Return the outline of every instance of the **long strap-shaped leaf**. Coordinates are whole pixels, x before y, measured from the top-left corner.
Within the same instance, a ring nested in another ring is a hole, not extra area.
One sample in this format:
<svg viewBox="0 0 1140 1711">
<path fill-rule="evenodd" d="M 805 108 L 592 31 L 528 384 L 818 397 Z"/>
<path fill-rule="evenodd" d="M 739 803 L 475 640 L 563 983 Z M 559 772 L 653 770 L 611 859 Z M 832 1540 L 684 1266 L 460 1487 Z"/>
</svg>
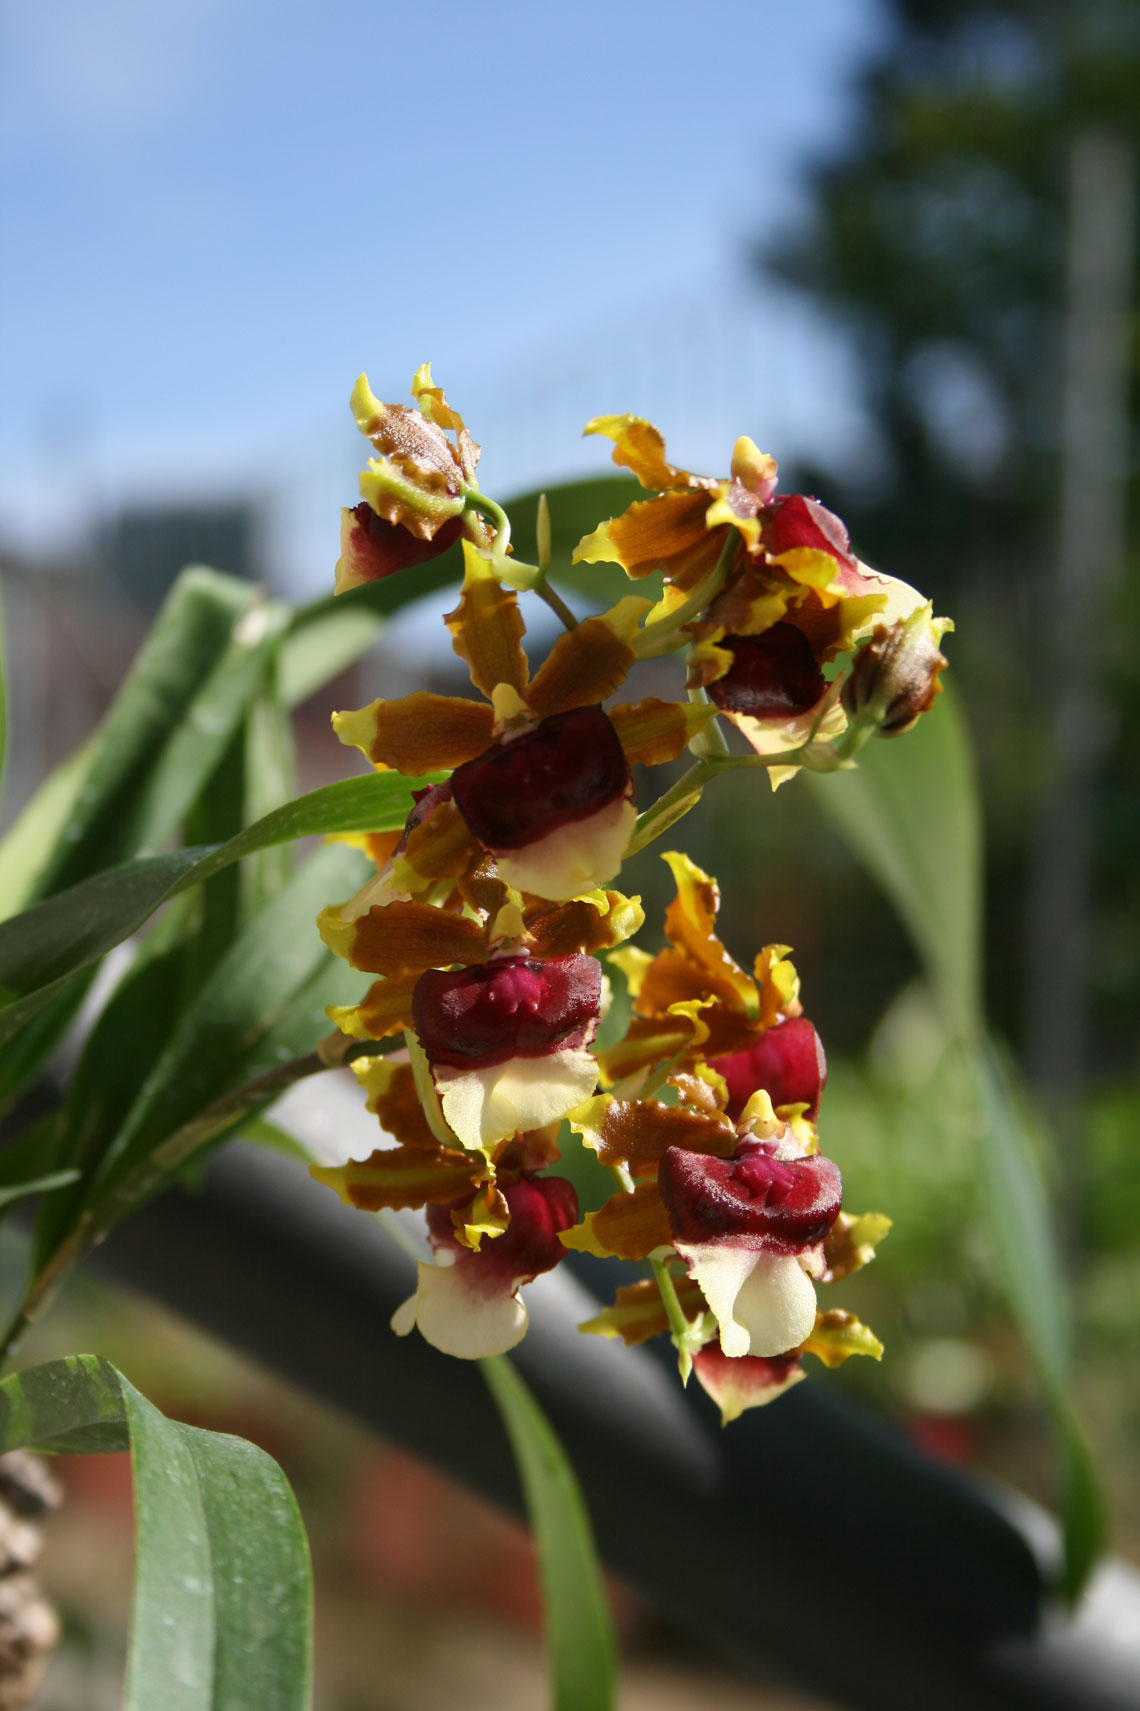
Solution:
<svg viewBox="0 0 1140 1711">
<path fill-rule="evenodd" d="M 861 752 L 858 771 L 809 778 L 816 800 L 893 903 L 910 932 L 961 1049 L 975 1092 L 982 1205 L 1009 1306 L 1035 1364 L 1052 1421 L 1063 1478 L 1062 1515 L 1065 1539 L 1065 1591 L 1077 1596 L 1102 1546 L 1103 1523 L 1096 1475 L 1070 1399 L 1070 1337 L 1062 1265 L 1051 1231 L 1048 1206 L 1019 1100 L 1009 1073 L 986 1039 L 980 992 L 981 892 L 981 836 L 978 794 L 967 729 L 950 690 L 912 732 L 897 742 L 872 742 Z"/>
<path fill-rule="evenodd" d="M 537 1548 L 545 1604 L 552 1711 L 611 1711 L 614 1703 L 616 1648 L 600 1567 L 588 1514 L 574 1472 L 554 1431 L 512 1364 L 501 1355 L 480 1363 L 507 1430 L 518 1467 Z"/>
<path fill-rule="evenodd" d="M 0 1011 L 0 1044 L 9 1039 L 70 976 L 135 932 L 162 902 L 209 878 L 249 854 L 309 835 L 399 828 L 405 821 L 414 790 L 436 778 L 414 779 L 389 772 L 324 786 L 274 811 L 226 843 L 133 859 L 37 904 L 0 926 L 0 987 L 10 1000 Z"/>
<path fill-rule="evenodd" d="M 33 1368 L 0 1382 L 0 1452 L 26 1446 L 49 1452 L 131 1451 L 134 1475 L 137 1559 L 124 1711 L 307 1711 L 311 1673 L 311 1580 L 305 1534 L 291 1490 L 274 1460 L 243 1440 L 190 1427 L 165 1418 L 109 1363 L 97 1356 L 77 1356 Z"/>
</svg>

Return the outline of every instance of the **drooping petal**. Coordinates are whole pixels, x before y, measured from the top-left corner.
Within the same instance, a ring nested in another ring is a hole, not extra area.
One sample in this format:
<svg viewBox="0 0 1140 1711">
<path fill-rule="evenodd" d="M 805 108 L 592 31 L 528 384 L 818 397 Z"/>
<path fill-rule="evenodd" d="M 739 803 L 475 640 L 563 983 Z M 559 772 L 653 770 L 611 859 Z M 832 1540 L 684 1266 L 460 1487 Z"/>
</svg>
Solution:
<svg viewBox="0 0 1140 1711">
<path fill-rule="evenodd" d="M 728 1092 L 728 1115 L 736 1120 L 755 1091 L 762 1089 L 769 1094 L 773 1107 L 802 1104 L 807 1107 L 806 1115 L 813 1120 L 818 1115 L 821 1092 L 826 1082 L 827 1068 L 822 1043 L 811 1021 L 801 1017 L 785 1020 L 759 1034 L 753 1044 L 745 1051 L 713 1060 L 712 1067 L 722 1075 Z"/>
<path fill-rule="evenodd" d="M 651 602 L 629 595 L 604 615 L 588 618 L 560 636 L 531 684 L 525 699 L 532 712 L 540 718 L 603 702 L 620 686 L 636 658 L 630 641 Z"/>
<path fill-rule="evenodd" d="M 521 641 L 526 629 L 515 592 L 499 583 L 489 562 L 471 542 L 464 539 L 464 580 L 459 606 L 444 619 L 452 635 L 454 652 L 467 664 L 473 685 L 490 699 L 498 685 L 506 684 L 524 698 L 528 681 L 528 665 Z"/>
<path fill-rule="evenodd" d="M 676 1240 L 676 1248 L 688 1264 L 690 1277 L 697 1282 L 719 1326 L 722 1351 L 729 1357 L 780 1355 L 803 1344 L 816 1322 L 816 1299 L 813 1285 L 795 1255 L 766 1252 L 744 1239 L 698 1243 Z"/>
<path fill-rule="evenodd" d="M 693 1356 L 693 1368 L 701 1385 L 721 1410 L 721 1424 L 727 1426 L 747 1410 L 773 1401 L 806 1376 L 796 1354 L 767 1357 L 747 1356 L 730 1359 L 716 1343 L 710 1343 Z"/>
<path fill-rule="evenodd" d="M 593 1093 L 597 1082 L 597 1063 L 588 1050 L 571 1048 L 540 1057 L 514 1057 L 488 1067 L 463 1070 L 440 1067 L 434 1073 L 444 1117 L 463 1146 L 475 1150 L 492 1147 L 517 1132 L 542 1128 L 561 1119 Z"/>
<path fill-rule="evenodd" d="M 378 699 L 360 710 L 333 714 L 333 728 L 342 743 L 359 748 L 374 766 L 393 768 L 409 777 L 454 767 L 479 755 L 492 743 L 494 719 L 491 707 L 478 701 L 421 691 L 397 700 Z"/>
</svg>

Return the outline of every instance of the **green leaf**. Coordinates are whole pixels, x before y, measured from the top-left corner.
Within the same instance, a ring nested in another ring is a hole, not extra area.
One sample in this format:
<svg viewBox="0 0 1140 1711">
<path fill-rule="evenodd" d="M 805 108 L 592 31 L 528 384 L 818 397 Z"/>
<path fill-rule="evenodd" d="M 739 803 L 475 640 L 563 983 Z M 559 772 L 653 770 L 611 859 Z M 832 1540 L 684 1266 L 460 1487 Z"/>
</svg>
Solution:
<svg viewBox="0 0 1140 1711">
<path fill-rule="evenodd" d="M 1070 1314 L 1044 1190 L 1031 1143 L 1028 1112 L 1008 1066 L 990 1044 L 976 1052 L 975 1062 L 984 1123 L 978 1160 L 994 1253 L 1009 1302 L 1035 1364 L 1049 1407 L 1062 1478 L 1061 1505 L 1065 1550 L 1063 1590 L 1071 1600 L 1076 1600 L 1107 1541 L 1103 1500 L 1089 1448 L 1071 1402 Z"/>
<path fill-rule="evenodd" d="M 37 890 L 37 883 L 59 846 L 72 819 L 76 804 L 96 757 L 97 737 L 93 736 L 47 775 L 0 842 L 0 922 L 17 913 Z"/>
<path fill-rule="evenodd" d="M 0 786 L 3 780 L 7 753 L 7 709 L 5 629 L 2 604 L 0 604 Z"/>
<path fill-rule="evenodd" d="M 440 778 L 408 779 L 392 772 L 339 782 L 319 789 L 281 807 L 221 846 L 181 850 L 162 855 L 135 858 L 41 902 L 0 927 L 0 986 L 8 997 L 0 1012 L 0 1043 L 9 1039 L 75 971 L 92 963 L 136 930 L 167 899 L 213 876 L 249 854 L 301 837 L 351 831 L 395 829 L 402 826 L 412 803 L 412 791 Z"/>
<path fill-rule="evenodd" d="M 142 1066 L 138 1093 L 121 1127 L 106 1147 L 94 1179 L 87 1182 L 84 1200 L 95 1207 L 143 1160 L 168 1137 L 232 1089 L 312 1047 L 329 1031 L 323 1004 L 357 997 L 367 979 L 330 956 L 312 923 L 322 906 L 352 891 L 361 879 L 362 858 L 355 850 L 334 846 L 319 850 L 299 872 L 289 887 L 255 917 L 206 980 L 153 1062 Z"/>
<path fill-rule="evenodd" d="M 948 687 L 928 714 L 904 738 L 872 740 L 860 751 L 857 771 L 805 776 L 818 804 L 895 905 L 931 975 L 952 1031 L 970 1033 L 980 1015 L 981 893 L 981 821 L 978 791 L 968 733 L 952 689 Z"/>
<path fill-rule="evenodd" d="M 81 1355 L 30 1369 L 0 1383 L 0 1450 L 28 1447 L 53 1452 L 131 1451 L 134 1476 L 137 1556 L 124 1711 L 308 1711 L 311 1680 L 311 1578 L 304 1530 L 289 1485 L 275 1462 L 253 1444 L 169 1421 L 104 1359 Z"/>
<path fill-rule="evenodd" d="M 616 1647 L 601 1571 L 587 1511 L 576 1479 L 557 1436 L 512 1364 L 501 1356 L 479 1362 L 511 1441 L 536 1542 L 545 1603 L 553 1711 L 611 1711 L 615 1697 Z"/>
<path fill-rule="evenodd" d="M 200 718 L 204 685 L 217 686 L 211 675 L 233 644 L 234 631 L 254 595 L 248 583 L 198 568 L 184 571 L 176 581 L 105 720 L 96 734 L 94 757 L 68 822 L 67 837 L 39 881 L 38 891 L 63 889 L 91 872 L 134 853 L 141 843 L 160 843 L 173 832 L 179 814 L 194 798 L 202 780 L 190 787 L 181 808 L 148 780 L 161 768 L 167 744 L 188 729 L 191 708 L 196 701 L 195 728 Z M 150 824 L 140 811 L 144 794 L 156 813 Z M 182 735 L 174 760 L 184 757 L 191 738 Z"/>
<path fill-rule="evenodd" d="M 856 772 L 808 776 L 814 797 L 897 908 L 925 965 L 951 1033 L 963 1055 L 963 1075 L 973 1086 L 981 1212 L 988 1226 L 1008 1305 L 1039 1375 L 1062 1469 L 1066 1591 L 1076 1596 L 1102 1543 L 1101 1500 L 1089 1454 L 1070 1401 L 1070 1328 L 1062 1262 L 1053 1235 L 1047 1201 L 1030 1142 L 1026 1102 L 1007 1067 L 986 1040 L 981 995 L 981 837 L 979 804 L 967 729 L 951 690 L 947 690 L 915 729 L 901 739 L 871 741 L 860 753 Z"/>
</svg>

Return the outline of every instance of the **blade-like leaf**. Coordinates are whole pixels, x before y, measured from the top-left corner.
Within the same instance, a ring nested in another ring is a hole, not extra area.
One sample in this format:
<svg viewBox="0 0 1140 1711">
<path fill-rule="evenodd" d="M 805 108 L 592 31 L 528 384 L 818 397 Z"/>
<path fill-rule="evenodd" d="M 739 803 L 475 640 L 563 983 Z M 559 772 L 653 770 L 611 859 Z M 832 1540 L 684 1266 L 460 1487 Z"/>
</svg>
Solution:
<svg viewBox="0 0 1140 1711">
<path fill-rule="evenodd" d="M 615 1688 L 616 1649 L 602 1575 L 587 1511 L 576 1479 L 557 1436 L 512 1364 L 502 1355 L 480 1363 L 510 1438 L 537 1546 L 545 1606 L 553 1711 L 612 1711 Z"/>
<path fill-rule="evenodd" d="M 1009 1072 L 986 1041 L 980 982 L 981 906 L 980 810 L 967 730 L 950 690 L 910 733 L 898 741 L 873 741 L 860 752 L 858 771 L 809 777 L 816 800 L 891 900 L 910 933 L 964 1057 L 963 1073 L 974 1084 L 981 1203 L 1010 1310 L 1038 1371 L 1061 1461 L 1067 1590 L 1074 1597 L 1082 1585 L 1102 1540 L 1101 1501 L 1089 1455 L 1069 1399 L 1071 1348 L 1062 1262 L 1053 1238 L 1047 1202 L 1028 1137 L 1024 1109 Z"/>
<path fill-rule="evenodd" d="M 979 799 L 968 735 L 952 691 L 947 688 L 930 713 L 902 739 L 872 741 L 860 751 L 858 767 L 854 772 L 806 776 L 817 802 L 895 905 L 931 974 L 952 1030 L 969 1033 L 976 1025 L 980 1010 L 980 954 L 981 840 Z"/>
<path fill-rule="evenodd" d="M 325 786 L 281 807 L 222 846 L 174 851 L 165 855 L 135 858 L 42 902 L 0 927 L 0 984 L 9 1000 L 0 1010 L 0 1043 L 9 1039 L 69 977 L 130 935 L 167 899 L 206 880 L 247 855 L 301 837 L 351 831 L 395 829 L 404 823 L 416 788 L 437 780 L 440 774 L 418 780 L 387 772 Z"/>
<path fill-rule="evenodd" d="M 53 1452 L 132 1450 L 137 1554 L 124 1711 L 307 1711 L 311 1679 L 311 1579 L 304 1530 L 288 1483 L 272 1458 L 248 1442 L 179 1424 L 166 1418 L 106 1361 L 92 1355 L 53 1362 L 13 1376 L 0 1384 L 0 1450 L 28 1446 Z"/>
<path fill-rule="evenodd" d="M 38 893 L 69 886 L 89 873 L 134 853 L 140 844 L 124 840 L 124 828 L 143 842 L 163 842 L 177 822 L 145 824 L 136 808 L 168 740 L 186 726 L 188 712 L 223 655 L 232 646 L 234 629 L 254 596 L 249 584 L 204 569 L 191 569 L 179 576 L 96 737 L 95 753 L 80 796 L 69 819 L 67 837 L 40 878 Z M 187 802 L 197 793 L 197 784 L 190 790 Z"/>
<path fill-rule="evenodd" d="M 2 603 L 0 603 L 0 787 L 3 780 L 7 754 L 7 734 L 8 708 L 6 683 L 7 673 L 5 634 Z"/>
<path fill-rule="evenodd" d="M 6 920 L 18 912 L 36 892 L 38 882 L 63 839 L 96 756 L 97 738 L 92 737 L 48 774 L 0 841 L 0 921 Z"/>
</svg>

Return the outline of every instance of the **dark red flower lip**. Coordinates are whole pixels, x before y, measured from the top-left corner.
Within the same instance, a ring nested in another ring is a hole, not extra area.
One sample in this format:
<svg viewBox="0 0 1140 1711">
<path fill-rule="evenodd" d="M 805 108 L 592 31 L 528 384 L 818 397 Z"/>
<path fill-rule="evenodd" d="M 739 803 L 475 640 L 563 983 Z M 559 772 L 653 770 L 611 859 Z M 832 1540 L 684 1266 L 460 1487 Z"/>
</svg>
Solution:
<svg viewBox="0 0 1140 1711">
<path fill-rule="evenodd" d="M 727 1161 L 670 1147 L 662 1158 L 658 1180 L 676 1242 L 696 1247 L 725 1240 L 743 1240 L 774 1255 L 795 1255 L 823 1239 L 839 1214 L 842 1200 L 842 1184 L 838 1166 L 821 1154 L 782 1162 L 763 1149 L 750 1149 L 741 1157 Z"/>
<path fill-rule="evenodd" d="M 413 1027 L 432 1065 L 461 1069 L 487 1068 L 515 1057 L 538 1057 L 587 1045 L 599 1014 L 601 995 L 601 966 L 594 957 L 576 954 L 557 958 L 531 959 L 524 956 L 505 957 L 477 966 L 451 971 L 429 970 L 417 981 L 412 1000 Z"/>
<path fill-rule="evenodd" d="M 732 654 L 732 664 L 724 675 L 708 684 L 708 694 L 722 711 L 760 719 L 790 719 L 812 711 L 824 697 L 828 687 L 816 661 L 808 637 L 794 625 L 781 620 L 758 636 L 727 635 L 719 645 Z"/>
<path fill-rule="evenodd" d="M 526 732 L 494 746 L 457 768 L 450 779 L 454 797 L 472 833 L 486 848 L 505 852 L 525 848 L 568 824 L 585 819 L 629 793 L 632 776 L 614 726 L 600 707 L 594 706 L 548 717 Z"/>
<path fill-rule="evenodd" d="M 381 580 L 401 570 L 425 563 L 441 555 L 457 541 L 462 533 L 463 519 L 458 517 L 447 519 L 430 538 L 422 538 L 400 524 L 389 521 L 378 515 L 365 500 L 350 508 L 353 521 L 346 544 L 357 582 Z"/>
</svg>

